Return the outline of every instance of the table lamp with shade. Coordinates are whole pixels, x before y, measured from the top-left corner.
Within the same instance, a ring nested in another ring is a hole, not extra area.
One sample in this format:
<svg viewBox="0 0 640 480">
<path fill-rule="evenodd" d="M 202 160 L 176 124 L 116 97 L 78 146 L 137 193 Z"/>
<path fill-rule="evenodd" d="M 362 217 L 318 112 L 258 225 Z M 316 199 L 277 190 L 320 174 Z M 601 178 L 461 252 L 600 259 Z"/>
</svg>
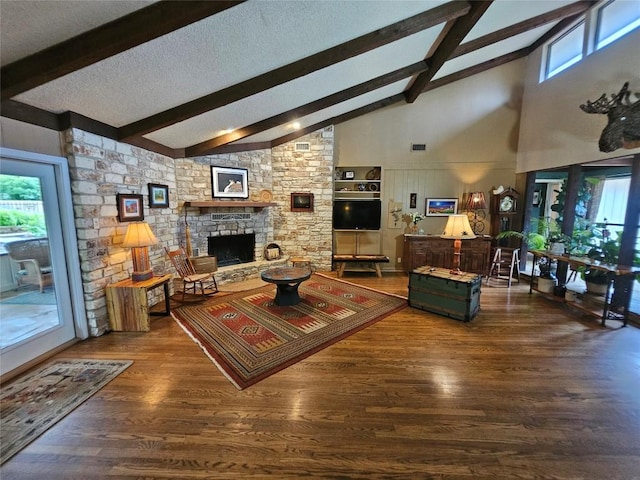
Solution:
<svg viewBox="0 0 640 480">
<path fill-rule="evenodd" d="M 472 239 L 476 237 L 470 225 L 468 216 L 464 214 L 449 215 L 443 234 L 440 237 L 444 239 L 450 239 L 454 240 L 454 250 L 453 267 L 451 271 L 452 274 L 457 274 L 461 273 L 460 266 L 460 254 L 462 242 L 463 239 Z"/>
<path fill-rule="evenodd" d="M 157 239 L 146 222 L 131 222 L 128 226 L 122 246 L 126 248 L 132 248 L 132 256 L 133 266 L 132 279 L 134 282 L 148 280 L 153 278 L 153 272 L 150 265 L 148 250 L 148 246 L 158 244 Z"/>
</svg>

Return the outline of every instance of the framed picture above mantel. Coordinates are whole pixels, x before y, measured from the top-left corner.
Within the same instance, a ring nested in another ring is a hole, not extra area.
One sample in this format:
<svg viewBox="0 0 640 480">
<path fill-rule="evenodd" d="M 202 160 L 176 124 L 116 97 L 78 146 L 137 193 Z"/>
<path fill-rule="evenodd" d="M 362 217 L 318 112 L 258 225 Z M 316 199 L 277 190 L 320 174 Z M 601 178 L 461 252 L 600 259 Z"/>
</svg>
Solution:
<svg viewBox="0 0 640 480">
<path fill-rule="evenodd" d="M 245 199 L 249 197 L 248 182 L 248 169 L 234 168 L 215 166 L 211 166 L 212 190 L 212 198 L 241 198 Z"/>
</svg>

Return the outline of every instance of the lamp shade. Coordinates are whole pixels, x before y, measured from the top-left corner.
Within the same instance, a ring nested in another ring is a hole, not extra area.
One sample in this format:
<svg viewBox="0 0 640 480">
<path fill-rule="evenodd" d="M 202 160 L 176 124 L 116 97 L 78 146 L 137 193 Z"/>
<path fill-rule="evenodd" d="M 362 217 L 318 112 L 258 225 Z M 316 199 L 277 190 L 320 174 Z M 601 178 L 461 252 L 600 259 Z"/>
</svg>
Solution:
<svg viewBox="0 0 640 480">
<path fill-rule="evenodd" d="M 471 192 L 469 195 L 466 206 L 466 210 L 471 210 L 486 209 L 487 207 L 485 197 L 483 192 Z"/>
<path fill-rule="evenodd" d="M 146 222 L 134 222 L 129 224 L 121 247 L 140 247 L 154 245 L 158 243 L 158 240 L 155 236 Z"/>
<path fill-rule="evenodd" d="M 451 239 L 472 239 L 476 237 L 470 225 L 468 217 L 466 214 L 457 214 L 449 216 L 443 233 L 440 238 Z"/>
</svg>

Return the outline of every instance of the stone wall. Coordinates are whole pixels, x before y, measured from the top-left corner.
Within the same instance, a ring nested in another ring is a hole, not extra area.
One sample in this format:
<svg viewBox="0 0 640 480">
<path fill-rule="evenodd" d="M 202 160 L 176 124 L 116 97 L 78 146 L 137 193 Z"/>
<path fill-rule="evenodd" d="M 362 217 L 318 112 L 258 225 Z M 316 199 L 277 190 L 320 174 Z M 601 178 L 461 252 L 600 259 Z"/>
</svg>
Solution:
<svg viewBox="0 0 640 480">
<path fill-rule="evenodd" d="M 256 263 L 240 269 L 224 267 L 216 276 L 219 282 L 238 281 L 258 276 L 260 271 L 276 263 L 263 261 L 264 245 L 273 242 L 279 244 L 285 256 L 309 256 L 316 270 L 331 270 L 332 221 L 333 131 L 331 127 L 295 140 L 312 144 L 309 152 L 296 152 L 293 142 L 272 149 L 186 159 L 174 159 L 76 129 L 65 132 L 65 152 L 69 162 L 84 295 L 90 335 L 97 336 L 109 331 L 105 292 L 106 285 L 129 277 L 132 269 L 130 250 L 120 247 L 128 224 L 117 221 L 117 193 L 143 194 L 144 216 L 159 240 L 159 245 L 150 247 L 150 261 L 156 274 L 172 273 L 173 269 L 163 248 L 173 249 L 186 242 L 185 215 L 191 231 L 192 247 L 199 249 L 201 256 L 207 253 L 207 236 L 254 232 L 256 236 Z M 211 200 L 211 165 L 246 168 L 248 172 L 250 199 L 257 200 L 262 190 L 271 190 L 276 206 L 255 211 L 251 209 L 212 209 L 184 208 L 184 201 Z M 148 201 L 148 182 L 169 185 L 169 208 L 150 209 Z M 290 212 L 290 195 L 293 191 L 314 193 L 314 212 Z M 210 214 L 228 211 L 251 213 L 247 220 L 213 221 Z M 150 305 L 161 301 L 162 292 L 157 289 L 150 292 Z"/>
<path fill-rule="evenodd" d="M 159 241 L 158 245 L 149 248 L 150 260 L 155 272 L 159 274 L 170 271 L 169 261 L 162 247 L 174 244 L 178 231 L 178 223 L 175 168 L 171 158 L 75 129 L 65 132 L 65 153 L 69 161 L 75 221 L 80 259 L 84 296 L 90 335 L 95 337 L 109 330 L 104 286 L 130 277 L 132 267 L 130 250 L 120 247 L 128 224 L 118 222 L 116 198 L 117 193 L 134 193 L 144 195 L 144 219 L 148 222 Z M 169 208 L 149 209 L 147 183 L 158 183 L 169 185 Z M 151 291 L 150 305 L 158 301 L 153 295 L 161 296 L 161 292 Z"/>
<path fill-rule="evenodd" d="M 283 206 L 277 210 L 274 220 L 274 240 L 288 255 L 309 257 L 315 270 L 332 270 L 332 212 L 333 190 L 334 140 L 334 127 L 327 127 L 272 149 L 273 181 L 274 201 Z M 290 212 L 291 192 L 314 193 L 314 212 Z M 310 151 L 295 152 L 295 142 L 310 142 Z"/>
<path fill-rule="evenodd" d="M 212 200 L 211 166 L 243 168 L 248 170 L 248 183 L 250 199 L 257 200 L 261 190 L 272 190 L 272 180 L 271 153 L 268 149 L 245 152 L 175 160 L 177 181 L 178 205 L 180 216 L 179 234 L 177 240 L 181 246 L 186 246 L 186 221 L 189 225 L 192 248 L 198 250 L 200 255 L 207 255 L 207 236 L 230 235 L 249 233 L 256 233 L 256 260 L 261 259 L 264 246 L 273 240 L 273 208 L 266 208 L 256 211 L 252 208 L 220 208 L 201 210 L 197 207 L 185 208 L 184 203 L 190 201 L 201 201 Z M 212 218 L 212 213 L 227 213 L 247 213 L 250 218 L 219 221 Z"/>
</svg>

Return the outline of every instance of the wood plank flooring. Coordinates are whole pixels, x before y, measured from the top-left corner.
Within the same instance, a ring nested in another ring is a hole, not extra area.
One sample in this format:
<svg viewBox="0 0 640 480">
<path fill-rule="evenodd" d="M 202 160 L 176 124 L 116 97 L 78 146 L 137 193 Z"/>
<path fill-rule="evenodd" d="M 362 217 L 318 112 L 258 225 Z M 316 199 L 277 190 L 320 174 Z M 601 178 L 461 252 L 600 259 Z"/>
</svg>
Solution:
<svg viewBox="0 0 640 480">
<path fill-rule="evenodd" d="M 640 329 L 633 325 L 625 328 L 613 320 L 604 329 L 595 318 L 580 315 L 529 292 L 526 282 L 507 288 L 482 287 L 480 314 L 468 324 L 409 308 L 393 315 L 243 391 L 237 391 L 169 316 L 153 319 L 150 333 L 113 333 L 77 344 L 56 356 L 60 358 L 134 359 L 130 368 L 0 468 L 2 480 L 91 478 L 267 479 L 640 479 Z M 385 273 L 381 279 L 371 275 L 345 274 L 345 280 L 406 296 L 408 277 Z"/>
</svg>

